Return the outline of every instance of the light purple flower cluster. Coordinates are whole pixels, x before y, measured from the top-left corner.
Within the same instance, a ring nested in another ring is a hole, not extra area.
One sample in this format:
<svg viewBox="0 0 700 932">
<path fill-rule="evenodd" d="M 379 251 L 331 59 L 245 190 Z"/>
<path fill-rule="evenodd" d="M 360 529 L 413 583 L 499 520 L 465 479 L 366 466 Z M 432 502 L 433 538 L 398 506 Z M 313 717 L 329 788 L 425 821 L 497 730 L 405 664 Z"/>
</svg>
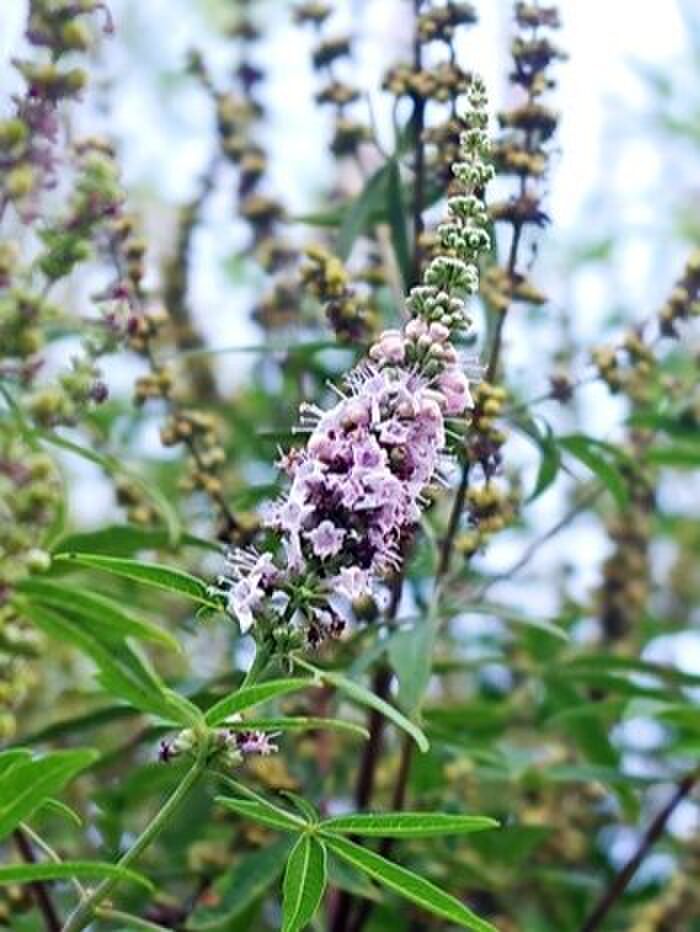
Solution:
<svg viewBox="0 0 700 932">
<path fill-rule="evenodd" d="M 370 351 L 370 360 L 349 374 L 338 403 L 327 412 L 309 404 L 302 409 L 302 424 L 312 429 L 305 448 L 285 454 L 280 464 L 291 480 L 286 498 L 265 509 L 264 526 L 279 533 L 283 551 L 282 558 L 240 550 L 229 555 L 228 606 L 246 632 L 260 616 L 283 618 L 299 610 L 312 644 L 343 630 L 342 600 L 353 601 L 370 593 L 375 582 L 401 566 L 402 546 L 420 518 L 423 491 L 439 474 L 444 457 L 446 416 L 462 416 L 471 402 L 467 380 L 459 366 L 445 325 L 412 320 L 403 331 L 386 331 Z M 440 364 L 436 376 L 426 375 L 419 358 Z M 297 596 L 305 589 L 303 603 Z"/>
<path fill-rule="evenodd" d="M 454 173 L 464 191 L 448 198 L 449 222 L 438 228 L 445 251 L 428 264 L 422 285 L 413 288 L 406 303 L 412 318 L 402 330 L 385 330 L 370 350 L 368 359 L 348 375 L 335 405 L 328 411 L 309 404 L 301 408 L 302 427 L 310 432 L 305 448 L 290 450 L 279 463 L 291 482 L 285 498 L 267 507 L 262 522 L 280 538 L 277 553 L 236 550 L 228 556 L 229 572 L 220 581 L 229 611 L 237 618 L 244 633 L 255 624 L 265 632 L 302 629 L 311 645 L 343 631 L 348 605 L 371 593 L 378 582 L 400 568 L 405 545 L 419 520 L 427 486 L 441 476 L 445 455 L 446 419 L 463 417 L 471 404 L 469 385 L 451 338 L 467 325 L 461 293 L 474 293 L 478 287 L 477 257 L 488 245 L 486 208 L 478 195 L 492 174 L 482 158 L 487 147 L 483 88 L 476 84 L 461 148 L 464 160 L 454 165 Z"/>
<path fill-rule="evenodd" d="M 235 766 L 247 756 L 268 756 L 278 752 L 279 748 L 273 739 L 279 736 L 279 732 L 269 733 L 258 730 L 237 730 L 233 728 L 223 728 L 216 731 L 213 735 L 212 748 L 222 755 L 222 762 Z M 196 738 L 192 730 L 183 730 L 174 739 L 162 739 L 159 744 L 158 759 L 163 763 L 168 763 L 183 754 L 191 752 L 196 745 Z"/>
</svg>

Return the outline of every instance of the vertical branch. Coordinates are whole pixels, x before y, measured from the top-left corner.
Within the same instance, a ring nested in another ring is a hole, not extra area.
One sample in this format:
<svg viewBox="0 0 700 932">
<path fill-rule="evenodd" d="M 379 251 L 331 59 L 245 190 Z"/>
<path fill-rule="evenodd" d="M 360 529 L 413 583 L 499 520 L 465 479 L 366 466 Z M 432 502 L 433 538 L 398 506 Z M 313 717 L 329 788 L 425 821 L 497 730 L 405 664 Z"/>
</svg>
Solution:
<svg viewBox="0 0 700 932">
<path fill-rule="evenodd" d="M 42 881 L 33 881 L 29 886 L 37 906 L 42 915 L 47 932 L 60 932 L 62 924 L 46 886 Z M 38 862 L 31 844 L 21 828 L 17 828 L 13 833 L 13 838 L 20 854 L 24 861 L 30 865 Z"/>
<path fill-rule="evenodd" d="M 354 797 L 355 806 L 358 811 L 367 808 L 373 795 L 377 768 L 382 753 L 385 721 L 384 716 L 376 710 L 371 710 L 368 721 L 369 737 L 365 745 L 358 773 Z M 332 921 L 331 932 L 344 932 L 349 921 L 353 903 L 353 896 L 346 891 L 341 891 L 337 900 Z M 393 672 L 383 663 L 375 673 L 372 684 L 373 693 L 383 700 L 388 698 Z M 386 613 L 387 622 L 392 622 L 396 617 L 403 588 L 403 576 L 401 575 L 393 582 L 391 600 Z"/>
<path fill-rule="evenodd" d="M 420 281 L 422 257 L 421 252 L 421 237 L 424 230 L 423 213 L 425 198 L 425 146 L 424 141 L 425 117 L 425 99 L 421 93 L 417 92 L 413 95 L 414 107 L 413 120 L 416 134 L 414 148 L 414 189 L 413 212 L 414 248 L 413 260 L 412 281 L 408 283 L 411 287 Z M 418 27 L 418 20 L 422 0 L 413 0 L 414 18 L 413 67 L 415 73 L 419 73 L 422 69 L 422 44 Z"/>
<path fill-rule="evenodd" d="M 632 856 L 614 877 L 579 932 L 592 932 L 599 929 L 614 904 L 624 893 L 630 881 L 653 846 L 663 834 L 670 818 L 678 806 L 691 792 L 700 778 L 700 770 L 695 770 L 686 775 L 677 785 L 674 793 L 664 808 L 658 813 L 644 834 L 637 849 Z"/>
</svg>

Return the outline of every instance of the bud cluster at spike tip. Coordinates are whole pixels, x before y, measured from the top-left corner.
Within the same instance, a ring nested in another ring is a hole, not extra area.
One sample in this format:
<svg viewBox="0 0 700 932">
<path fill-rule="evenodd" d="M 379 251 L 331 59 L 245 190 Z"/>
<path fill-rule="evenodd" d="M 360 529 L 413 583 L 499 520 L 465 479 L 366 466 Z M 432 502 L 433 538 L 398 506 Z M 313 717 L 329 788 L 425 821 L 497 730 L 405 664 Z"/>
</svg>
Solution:
<svg viewBox="0 0 700 932">
<path fill-rule="evenodd" d="M 474 78 L 469 91 L 470 108 L 464 118 L 459 161 L 453 165 L 455 191 L 447 198 L 448 219 L 438 227 L 441 249 L 425 269 L 422 283 L 411 290 L 406 303 L 411 318 L 402 330 L 385 330 L 371 347 L 367 359 L 347 375 L 335 406 L 328 410 L 305 404 L 301 412 L 302 427 L 310 433 L 305 447 L 284 454 L 280 463 L 291 483 L 283 499 L 266 507 L 262 523 L 277 535 L 280 545 L 270 553 L 239 549 L 229 552 L 226 573 L 218 582 L 229 612 L 237 619 L 244 633 L 255 626 L 255 634 L 299 631 L 312 646 L 343 631 L 346 604 L 369 594 L 386 575 L 400 568 L 404 544 L 419 521 L 426 488 L 440 476 L 445 457 L 445 420 L 464 416 L 471 405 L 470 387 L 451 339 L 468 326 L 463 297 L 479 290 L 478 258 L 489 246 L 483 190 L 493 174 L 487 159 L 489 148 L 485 92 L 482 82 Z"/>
</svg>

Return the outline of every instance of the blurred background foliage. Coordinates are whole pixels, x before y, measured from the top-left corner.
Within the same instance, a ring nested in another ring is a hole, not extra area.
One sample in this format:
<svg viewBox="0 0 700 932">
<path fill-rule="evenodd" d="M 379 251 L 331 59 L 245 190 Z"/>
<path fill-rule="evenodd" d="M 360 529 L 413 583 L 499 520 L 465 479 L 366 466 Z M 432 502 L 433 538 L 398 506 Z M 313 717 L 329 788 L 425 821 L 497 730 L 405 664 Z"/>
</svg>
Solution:
<svg viewBox="0 0 700 932">
<path fill-rule="evenodd" d="M 106 682 L 97 650 L 114 651 L 120 665 L 152 664 L 169 687 L 203 708 L 240 683 L 253 651 L 230 617 L 198 613 L 181 597 L 52 557 L 69 552 L 157 560 L 212 581 L 221 569 L 221 547 L 260 539 L 256 507 L 278 493 L 277 450 L 294 442 L 299 403 L 333 397 L 327 387 L 360 358 L 375 334 L 401 320 L 401 296 L 434 246 L 430 237 L 446 189 L 452 107 L 461 102 L 463 71 L 484 73 L 496 112 L 513 115 L 523 100 L 509 82 L 518 34 L 510 2 L 481 4 L 443 41 L 421 32 L 411 3 L 338 0 L 314 23 L 314 4 L 266 0 L 111 0 L 114 35 L 101 35 L 106 14 L 98 5 L 87 18 L 88 39 L 64 50 L 67 66 L 86 69 L 88 88 L 61 96 L 57 182 L 45 183 L 42 159 L 17 157 L 10 128 L 0 132 L 3 163 L 0 256 L 0 739 L 41 752 L 95 747 L 100 755 L 59 796 L 71 809 L 45 804 L 28 822 L 65 859 L 113 861 L 182 775 L 182 762 L 157 760 L 163 728 Z M 422 722 L 431 750 L 409 759 L 409 808 L 487 813 L 503 827 L 465 839 L 402 841 L 393 856 L 465 900 L 504 932 L 592 929 L 689 932 L 700 927 L 698 806 L 692 795 L 700 747 L 699 531 L 700 397 L 697 386 L 699 257 L 700 16 L 691 0 L 663 5 L 563 1 L 553 41 L 567 56 L 545 63 L 552 128 L 493 119 L 499 174 L 488 198 L 502 206 L 466 353 L 479 387 L 470 454 L 477 466 L 453 531 L 444 495 L 430 511 L 412 552 L 397 622 L 358 623 L 344 640 L 322 646 L 318 661 L 380 691 L 410 715 L 426 679 Z M 120 887 L 119 902 L 132 914 L 166 929 L 279 929 L 279 883 L 290 846 L 274 831 L 214 806 L 214 781 L 198 790 L 138 866 L 157 888 Z M 357 785 L 369 755 L 360 736 L 316 730 L 282 736 L 279 755 L 247 759 L 240 777 L 263 792 L 293 791 L 327 812 L 394 807 L 403 738 L 329 688 L 275 700 L 269 708 L 286 715 L 333 716 L 367 724 L 375 740 L 371 794 Z M 375 886 L 362 874 L 332 859 L 329 894 L 312 928 L 418 930 L 450 927 Z M 24 86 L 10 58 L 37 58 L 24 36 L 28 6 L 6 0 L 0 15 L 4 122 Z M 426 669 L 421 629 L 440 546 L 452 532 L 452 576 L 432 668 Z M 647 857 L 599 925 L 584 925 L 669 798 L 690 777 Z M 0 887 L 0 922 L 18 932 L 46 928 L 35 888 Z M 84 593 L 102 595 L 153 627 L 125 639 L 94 624 L 100 607 L 66 603 Z M 509 199 L 522 181 L 543 213 L 529 226 L 508 218 Z M 3 843 L 3 864 L 46 854 L 23 830 Z M 99 644 L 90 650 L 50 612 L 78 613 Z M 72 889 L 62 881 L 50 887 L 61 916 L 68 912 Z M 428 130 L 421 179 L 415 180 L 417 141 Z M 355 926 L 337 920 L 341 897 L 351 902 Z M 128 921 L 105 915 L 94 928 L 132 928 Z M 534 161 L 514 170 L 508 144 Z M 522 236 L 517 262 L 508 264 L 515 231 Z"/>
</svg>

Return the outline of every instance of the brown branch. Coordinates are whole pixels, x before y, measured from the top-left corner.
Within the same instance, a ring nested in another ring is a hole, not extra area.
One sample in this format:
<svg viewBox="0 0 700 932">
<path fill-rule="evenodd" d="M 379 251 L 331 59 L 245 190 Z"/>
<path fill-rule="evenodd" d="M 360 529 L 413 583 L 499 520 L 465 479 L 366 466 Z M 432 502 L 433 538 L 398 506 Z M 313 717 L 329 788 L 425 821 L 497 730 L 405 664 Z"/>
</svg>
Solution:
<svg viewBox="0 0 700 932">
<path fill-rule="evenodd" d="M 377 769 L 383 746 L 384 728 L 386 720 L 382 714 L 376 710 L 371 710 L 368 724 L 369 738 L 366 742 L 358 773 L 354 799 L 357 811 L 364 810 L 369 804 L 373 794 Z M 352 911 L 353 899 L 352 895 L 346 891 L 340 891 L 333 913 L 331 932 L 345 932 Z M 380 698 L 384 699 L 388 698 L 392 677 L 392 671 L 383 664 L 375 673 L 371 690 Z M 391 593 L 391 600 L 386 613 L 386 618 L 389 623 L 396 618 L 403 588 L 403 575 L 394 580 Z"/>
<path fill-rule="evenodd" d="M 467 460 L 463 465 L 462 473 L 448 521 L 448 528 L 441 547 L 436 579 L 437 582 L 449 571 L 453 547 L 459 526 L 460 517 L 464 508 L 469 482 L 470 464 Z"/>
<path fill-rule="evenodd" d="M 60 932 L 62 924 L 46 886 L 42 881 L 34 881 L 28 884 L 38 908 L 42 915 L 47 932 Z M 22 858 L 27 864 L 34 864 L 38 863 L 37 859 L 31 844 L 21 828 L 16 828 L 13 833 L 13 839 Z"/>
<path fill-rule="evenodd" d="M 414 167 L 414 190 L 413 209 L 414 251 L 412 277 L 412 282 L 406 284 L 410 286 L 418 284 L 421 277 L 422 253 L 420 239 L 424 229 L 423 214 L 425 198 L 425 147 L 424 143 L 425 115 L 425 98 L 418 92 L 413 96 L 414 108 L 413 119 L 415 124 Z M 418 20 L 422 0 L 413 0 L 414 16 L 413 69 L 416 74 L 422 70 L 422 44 L 418 27 Z"/>
<path fill-rule="evenodd" d="M 664 807 L 653 820 L 644 834 L 636 851 L 614 877 L 580 930 L 580 932 L 593 932 L 600 927 L 609 912 L 616 902 L 624 893 L 630 881 L 653 846 L 662 836 L 670 818 L 678 806 L 691 792 L 700 778 L 700 769 L 696 769 L 688 774 L 679 781 L 672 796 Z"/>
</svg>

